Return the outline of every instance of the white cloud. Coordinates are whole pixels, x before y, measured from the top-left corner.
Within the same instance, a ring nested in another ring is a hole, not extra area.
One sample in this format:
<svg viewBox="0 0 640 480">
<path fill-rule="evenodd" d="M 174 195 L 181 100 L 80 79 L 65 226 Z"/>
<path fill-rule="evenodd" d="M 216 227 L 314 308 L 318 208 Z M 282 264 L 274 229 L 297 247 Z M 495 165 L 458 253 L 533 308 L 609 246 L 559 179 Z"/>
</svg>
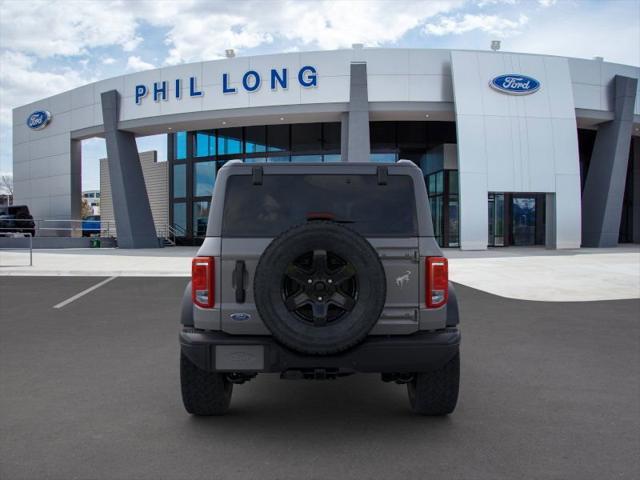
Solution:
<svg viewBox="0 0 640 480">
<path fill-rule="evenodd" d="M 115 63 L 116 61 L 116 59 L 112 57 L 107 57 L 102 59 L 102 63 L 106 65 L 111 65 Z"/>
<path fill-rule="evenodd" d="M 458 35 L 477 30 L 487 33 L 491 35 L 504 38 L 520 32 L 523 26 L 527 24 L 529 20 L 526 15 L 521 14 L 514 20 L 494 15 L 471 14 L 467 14 L 460 17 L 440 17 L 436 23 L 428 23 L 424 28 L 424 33 L 439 36 L 454 34 Z"/>
<path fill-rule="evenodd" d="M 640 26 L 637 21 L 625 21 L 624 16 L 628 18 L 640 18 L 640 3 L 619 2 L 618 10 L 606 11 L 595 13 L 589 11 L 569 10 L 549 16 L 536 22 L 535 29 L 530 25 L 523 34 L 514 37 L 503 43 L 503 50 L 508 51 L 565 56 L 583 58 L 604 57 L 605 61 L 640 66 Z"/>
<path fill-rule="evenodd" d="M 138 56 L 129 56 L 127 62 L 126 66 L 127 70 L 132 71 L 132 72 L 152 69 L 157 68 L 152 64 L 144 61 Z"/>
<path fill-rule="evenodd" d="M 46 72 L 34 68 L 36 58 L 17 52 L 5 51 L 0 56 L 0 65 L 2 65 L 2 73 L 0 77 L 0 124 L 11 124 L 11 108 L 18 106 L 74 88 L 94 80 L 83 76 L 79 73 L 70 69 L 65 69 L 58 72 Z"/>
<path fill-rule="evenodd" d="M 549 7 L 556 4 L 557 2 L 557 0 L 538 0 L 538 3 L 543 7 Z"/>
<path fill-rule="evenodd" d="M 147 14 L 145 20 L 153 25 L 169 28 L 166 41 L 170 51 L 165 63 L 171 64 L 223 57 L 225 48 L 233 48 L 240 51 L 279 41 L 308 48 L 329 49 L 348 47 L 353 43 L 363 43 L 369 46 L 376 46 L 397 41 L 410 30 L 439 14 L 445 13 L 463 4 L 462 0 L 435 1 L 431 0 L 381 0 L 377 1 L 355 0 L 333 1 L 327 0 L 310 2 L 286 0 L 270 2 L 256 0 L 230 3 L 206 2 L 191 0 L 176 5 L 164 2 Z M 145 5 L 135 2 L 133 6 L 139 12 Z"/>
<path fill-rule="evenodd" d="M 0 162 L 4 169 L 11 164 L 12 144 L 11 138 L 12 130 L 12 108 L 71 89 L 94 80 L 90 77 L 84 77 L 81 73 L 68 69 L 63 69 L 57 72 L 45 71 L 35 68 L 36 58 L 22 53 L 5 51 L 0 54 Z"/>
<path fill-rule="evenodd" d="M 494 5 L 499 4 L 512 5 L 516 4 L 520 0 L 480 0 L 477 2 L 477 6 L 482 8 L 482 7 Z"/>
<path fill-rule="evenodd" d="M 138 26 L 137 18 L 128 10 L 128 4 L 122 1 L 94 1 L 89 0 L 77 2 L 23 1 L 2 2 L 2 15 L 0 15 L 0 47 L 44 58 L 55 56 L 67 56 L 84 54 L 91 48 L 104 46 L 119 45 L 126 51 L 132 51 L 143 40 L 135 33 Z"/>
</svg>

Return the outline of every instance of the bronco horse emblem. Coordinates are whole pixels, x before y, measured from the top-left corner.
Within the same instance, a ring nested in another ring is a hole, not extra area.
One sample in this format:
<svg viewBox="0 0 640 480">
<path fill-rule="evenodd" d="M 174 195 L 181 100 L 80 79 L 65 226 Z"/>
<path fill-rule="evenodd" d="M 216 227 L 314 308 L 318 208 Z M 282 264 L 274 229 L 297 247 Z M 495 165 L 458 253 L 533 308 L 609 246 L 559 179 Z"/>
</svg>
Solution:
<svg viewBox="0 0 640 480">
<path fill-rule="evenodd" d="M 410 279 L 411 271 L 405 271 L 407 272 L 403 275 L 396 278 L 395 282 L 398 287 L 403 288 L 404 285 L 408 283 Z"/>
</svg>

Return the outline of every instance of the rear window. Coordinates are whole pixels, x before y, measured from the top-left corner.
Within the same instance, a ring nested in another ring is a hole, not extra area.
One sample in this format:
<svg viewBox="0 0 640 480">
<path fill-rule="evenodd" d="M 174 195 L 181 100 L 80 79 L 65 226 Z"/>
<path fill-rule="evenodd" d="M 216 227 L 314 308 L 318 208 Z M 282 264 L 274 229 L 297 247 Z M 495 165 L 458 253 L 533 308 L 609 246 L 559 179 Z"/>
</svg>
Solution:
<svg viewBox="0 0 640 480">
<path fill-rule="evenodd" d="M 327 218 L 346 225 L 365 236 L 382 237 L 417 236 L 417 222 L 412 177 L 405 175 L 390 175 L 386 185 L 378 185 L 377 175 L 264 175 L 262 185 L 253 185 L 251 175 L 231 175 L 227 183 L 222 230 L 223 237 L 273 237 L 293 226 L 317 218 Z"/>
</svg>

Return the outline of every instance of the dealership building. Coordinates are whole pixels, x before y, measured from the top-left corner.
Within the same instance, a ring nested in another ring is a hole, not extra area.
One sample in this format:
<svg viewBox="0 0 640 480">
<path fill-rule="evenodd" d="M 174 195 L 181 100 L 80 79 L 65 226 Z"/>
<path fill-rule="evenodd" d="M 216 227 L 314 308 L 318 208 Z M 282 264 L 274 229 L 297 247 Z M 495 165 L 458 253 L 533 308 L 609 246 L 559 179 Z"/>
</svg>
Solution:
<svg viewBox="0 0 640 480">
<path fill-rule="evenodd" d="M 121 248 L 156 247 L 167 226 L 186 243 L 196 243 L 204 237 L 217 170 L 231 158 L 249 162 L 393 162 L 406 158 L 422 169 L 429 194 L 436 236 L 441 246 L 471 249 L 513 245 L 545 245 L 550 248 L 607 247 L 623 242 L 640 242 L 640 68 L 603 61 L 503 52 L 418 49 L 370 49 L 354 45 L 353 49 L 241 57 L 179 65 L 125 75 L 86 85 L 13 110 L 14 203 L 28 205 L 35 219 L 79 219 L 81 206 L 81 140 L 104 136 L 108 158 L 101 163 L 102 214 L 112 215 Z M 135 137 L 167 133 L 168 162 L 156 162 L 155 152 L 138 153 Z"/>
</svg>

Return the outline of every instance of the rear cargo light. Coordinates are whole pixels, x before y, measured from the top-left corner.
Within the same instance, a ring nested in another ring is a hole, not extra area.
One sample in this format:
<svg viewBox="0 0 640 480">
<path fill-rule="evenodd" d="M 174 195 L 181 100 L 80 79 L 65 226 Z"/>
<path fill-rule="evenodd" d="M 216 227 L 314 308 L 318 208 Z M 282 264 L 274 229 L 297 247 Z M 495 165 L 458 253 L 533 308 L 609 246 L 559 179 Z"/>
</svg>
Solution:
<svg viewBox="0 0 640 480">
<path fill-rule="evenodd" d="M 214 305 L 214 291 L 215 263 L 213 257 L 197 257 L 192 260 L 192 300 L 195 305 L 204 308 L 212 308 Z"/>
<path fill-rule="evenodd" d="M 436 308 L 446 304 L 448 297 L 448 262 L 446 258 L 442 257 L 427 257 L 425 261 L 426 265 L 426 303 L 428 308 Z"/>
</svg>

